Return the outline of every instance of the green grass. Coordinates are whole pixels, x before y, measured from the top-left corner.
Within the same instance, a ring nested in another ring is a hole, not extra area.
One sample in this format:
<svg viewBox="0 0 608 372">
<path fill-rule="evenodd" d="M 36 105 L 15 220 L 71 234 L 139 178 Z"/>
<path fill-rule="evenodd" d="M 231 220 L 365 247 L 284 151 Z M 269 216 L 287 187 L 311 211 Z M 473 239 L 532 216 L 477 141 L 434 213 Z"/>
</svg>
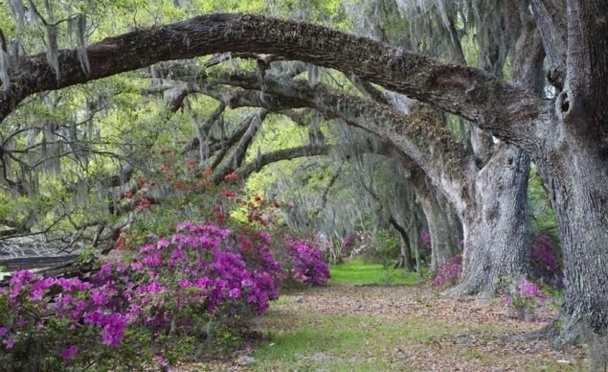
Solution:
<svg viewBox="0 0 608 372">
<path fill-rule="evenodd" d="M 533 371 L 576 371 L 583 370 L 580 365 L 561 364 L 552 356 L 527 359 L 526 353 L 518 353 L 508 345 L 491 346 L 500 341 L 501 337 L 512 332 L 512 324 L 508 322 L 478 321 L 470 318 L 457 321 L 436 316 L 410 312 L 404 307 L 396 317 L 373 316 L 356 312 L 347 307 L 343 313 L 323 312 L 324 306 L 333 306 L 332 301 L 318 303 L 318 311 L 300 307 L 301 300 L 295 301 L 302 295 L 295 294 L 282 297 L 272 305 L 259 324 L 268 337 L 267 341 L 257 346 L 252 355 L 258 363 L 250 369 L 254 371 L 333 371 L 341 372 L 368 371 L 419 371 L 433 365 L 447 365 L 456 359 L 463 363 L 470 363 L 472 370 L 480 370 L 503 365 L 505 358 L 523 358 L 518 367 Z M 332 291 L 324 291 L 331 296 L 342 296 L 344 286 L 386 284 L 387 271 L 380 264 L 367 264 L 361 260 L 354 260 L 343 264 L 332 266 L 330 286 L 334 287 Z M 422 282 L 416 273 L 406 273 L 401 270 L 390 270 L 390 284 L 403 285 L 414 285 Z M 360 297 L 351 297 L 349 301 L 383 301 L 383 297 L 367 297 L 363 288 L 354 293 L 365 294 Z M 415 293 L 419 288 L 412 287 L 410 297 L 415 300 Z M 441 305 L 432 301 L 427 305 L 431 307 Z M 408 291 L 411 289 L 395 288 L 395 290 Z M 303 301 L 313 301 L 305 295 Z M 514 343 L 513 348 L 521 347 Z M 461 342 L 463 338 L 471 341 Z M 470 344 L 475 339 L 477 344 Z M 316 301 L 323 300 L 317 296 Z M 377 289 L 381 292 L 388 289 Z"/>
<path fill-rule="evenodd" d="M 267 342 L 257 347 L 253 355 L 258 363 L 252 367 L 252 371 L 329 371 L 336 372 L 371 371 L 416 371 L 425 370 L 419 366 L 411 367 L 408 358 L 430 354 L 440 356 L 438 363 L 446 363 L 454 358 L 479 362 L 478 367 L 483 369 L 502 364 L 504 356 L 500 348 L 490 349 L 472 348 L 467 345 L 456 345 L 457 335 L 468 334 L 476 338 L 496 339 L 509 331 L 504 329 L 505 325 L 497 325 L 451 322 L 429 317 L 405 317 L 400 321 L 390 320 L 367 316 L 318 314 L 312 313 L 276 312 L 271 310 L 265 317 L 265 321 L 272 329 Z M 561 364 L 549 357 L 541 360 L 530 360 L 525 363 L 525 370 L 534 371 L 582 371 L 582 366 Z"/>
<path fill-rule="evenodd" d="M 334 371 L 367 371 L 394 370 L 395 365 L 385 360 L 391 353 L 389 348 L 393 345 L 401 345 L 422 340 L 429 342 L 445 335 L 447 324 L 429 323 L 422 320 L 405 324 L 394 324 L 371 317 L 337 316 L 300 316 L 270 313 L 268 321 L 274 324 L 284 325 L 288 327 L 296 322 L 301 326 L 279 334 L 271 334 L 269 342 L 257 349 L 254 355 L 260 362 L 256 369 L 261 371 L 278 370 L 316 371 L 320 369 Z"/>
<path fill-rule="evenodd" d="M 332 265 L 330 269 L 331 273 L 330 284 L 345 284 L 368 285 L 374 284 L 381 285 L 412 285 L 419 284 L 421 280 L 420 276 L 416 273 L 410 272 L 406 272 L 401 269 L 392 269 L 392 267 L 386 269 L 380 264 L 368 264 L 361 260 L 352 260 L 338 265 Z"/>
</svg>

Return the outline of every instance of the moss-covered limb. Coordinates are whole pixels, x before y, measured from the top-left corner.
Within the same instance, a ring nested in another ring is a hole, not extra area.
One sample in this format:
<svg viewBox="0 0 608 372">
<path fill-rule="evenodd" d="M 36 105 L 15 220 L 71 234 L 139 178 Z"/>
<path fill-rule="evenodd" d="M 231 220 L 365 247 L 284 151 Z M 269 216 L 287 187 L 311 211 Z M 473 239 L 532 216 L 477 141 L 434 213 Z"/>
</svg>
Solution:
<svg viewBox="0 0 608 372">
<path fill-rule="evenodd" d="M 383 104 L 389 104 L 389 102 L 382 91 L 381 91 L 375 87 L 367 81 L 355 75 L 351 74 L 347 74 L 346 76 L 351 83 L 359 90 L 369 98 L 374 101 Z"/>
<path fill-rule="evenodd" d="M 538 29 L 541 33 L 545 50 L 552 68 L 565 74 L 566 66 L 567 36 L 567 23 L 566 16 L 565 1 L 541 0 L 532 0 L 531 4 L 534 14 L 535 19 L 538 25 Z"/>
<path fill-rule="evenodd" d="M 249 90 L 258 89 L 266 93 L 299 100 L 307 106 L 315 109 L 328 116 L 338 116 L 348 123 L 373 133 L 385 141 L 393 144 L 404 154 L 418 164 L 429 176 L 435 185 L 446 192 L 458 210 L 462 205 L 464 198 L 469 197 L 466 193 L 466 174 L 470 169 L 471 155 L 462 145 L 455 141 L 449 132 L 437 119 L 437 112 L 430 108 L 420 105 L 408 115 L 399 112 L 389 106 L 379 104 L 364 98 L 346 94 L 321 84 L 312 87 L 303 81 L 282 79 L 269 75 L 262 84 L 254 74 L 219 74 L 209 78 L 205 83 L 224 84 L 242 87 Z"/>
<path fill-rule="evenodd" d="M 233 171 L 241 178 L 245 178 L 253 173 L 257 172 L 267 165 L 276 162 L 283 160 L 290 160 L 302 157 L 317 156 L 323 156 L 329 154 L 331 147 L 330 145 L 306 145 L 297 147 L 279 150 L 263 154 L 256 160 L 243 165 L 237 169 L 226 168 L 214 175 L 211 181 L 215 184 L 218 184 L 222 182 L 225 176 Z"/>
<path fill-rule="evenodd" d="M 357 75 L 394 91 L 409 95 L 475 122 L 500 137 L 514 138 L 514 131 L 532 131 L 530 121 L 542 111 L 537 98 L 494 77 L 477 69 L 444 63 L 365 38 L 358 37 L 316 25 L 247 14 L 211 14 L 168 25 L 138 30 L 102 40 L 87 47 L 87 52 L 90 68 L 88 73 L 83 72 L 77 49 L 59 51 L 58 58 L 61 73 L 58 78 L 45 55 L 41 54 L 22 58 L 18 71 L 11 73 L 10 82 L 0 93 L 0 120 L 2 120 L 27 96 L 41 91 L 58 89 L 77 84 L 148 66 L 161 61 L 183 59 L 230 51 L 274 54 L 289 59 L 299 60 Z"/>
</svg>

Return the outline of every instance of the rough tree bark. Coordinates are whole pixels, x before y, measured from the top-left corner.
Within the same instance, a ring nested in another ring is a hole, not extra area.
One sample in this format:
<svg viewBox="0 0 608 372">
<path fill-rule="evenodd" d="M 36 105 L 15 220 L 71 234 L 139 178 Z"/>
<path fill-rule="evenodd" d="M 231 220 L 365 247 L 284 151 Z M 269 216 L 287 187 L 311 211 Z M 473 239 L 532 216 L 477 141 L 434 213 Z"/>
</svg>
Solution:
<svg viewBox="0 0 608 372">
<path fill-rule="evenodd" d="M 431 253 L 430 272 L 433 274 L 456 253 L 458 252 L 459 240 L 461 235 L 456 225 L 450 220 L 449 215 L 452 211 L 447 211 L 442 207 L 438 198 L 437 190 L 427 183 L 431 182 L 425 176 L 422 171 L 418 168 L 418 174 L 412 174 L 411 178 L 417 200 L 423 210 L 427 223 L 431 240 Z"/>
<path fill-rule="evenodd" d="M 514 278 L 525 277 L 527 273 L 528 244 L 527 233 L 526 199 L 527 183 L 529 171 L 529 160 L 519 149 L 502 144 L 487 164 L 477 175 L 474 182 L 475 200 L 463 216 L 464 241 L 463 276 L 460 283 L 450 290 L 451 294 L 459 295 L 480 292 L 494 292 L 497 280 L 504 276 Z"/>
<path fill-rule="evenodd" d="M 530 164 L 529 157 L 521 150 L 504 142 L 496 145 L 490 133 L 481 132 L 478 128 L 473 128 L 471 136 L 472 147 L 476 157 L 476 164 L 482 165 L 471 186 L 475 199 L 471 204 L 471 209 L 464 214 L 465 242 L 461 283 L 449 291 L 453 294 L 468 294 L 476 292 L 493 292 L 501 277 L 522 278 L 528 276 L 528 259 L 529 245 L 527 207 L 527 188 Z M 518 39 L 511 52 L 512 73 L 514 80 L 530 91 L 540 95 L 542 88 L 542 81 L 537 78 L 542 75 L 542 64 L 544 53 L 540 40 L 540 36 L 532 21 L 524 22 Z"/>
</svg>

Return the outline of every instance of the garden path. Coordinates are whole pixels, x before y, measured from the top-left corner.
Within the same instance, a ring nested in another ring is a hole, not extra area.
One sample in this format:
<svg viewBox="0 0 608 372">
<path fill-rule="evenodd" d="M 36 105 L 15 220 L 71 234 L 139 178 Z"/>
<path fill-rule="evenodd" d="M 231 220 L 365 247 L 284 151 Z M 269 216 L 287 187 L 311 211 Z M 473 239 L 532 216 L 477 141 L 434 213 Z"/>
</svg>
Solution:
<svg viewBox="0 0 608 372">
<path fill-rule="evenodd" d="M 264 334 L 271 334 L 270 340 L 253 348 L 252 359 L 244 356 L 242 352 L 229 361 L 184 365 L 178 368 L 179 372 L 196 371 L 444 371 L 584 371 L 584 351 L 579 347 L 571 347 L 561 350 L 552 349 L 546 341 L 517 342 L 512 340 L 513 335 L 538 329 L 544 325 L 543 320 L 551 319 L 556 313 L 555 306 L 546 303 L 537 309 L 539 322 L 527 322 L 514 318 L 501 299 L 488 299 L 477 297 L 456 299 L 443 297 L 431 288 L 424 286 L 371 286 L 332 285 L 283 296 L 274 304 L 266 315 L 256 320 L 255 327 Z M 254 360 L 255 366 L 242 366 Z"/>
</svg>

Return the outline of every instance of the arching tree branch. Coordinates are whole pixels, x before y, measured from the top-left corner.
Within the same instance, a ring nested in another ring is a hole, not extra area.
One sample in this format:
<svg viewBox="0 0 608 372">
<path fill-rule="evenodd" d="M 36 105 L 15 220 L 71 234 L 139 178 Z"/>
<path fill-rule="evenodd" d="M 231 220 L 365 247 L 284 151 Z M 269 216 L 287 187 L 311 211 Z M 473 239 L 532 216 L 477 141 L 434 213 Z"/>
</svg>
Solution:
<svg viewBox="0 0 608 372">
<path fill-rule="evenodd" d="M 282 160 L 290 160 L 302 157 L 317 156 L 328 155 L 330 150 L 330 145 L 306 145 L 297 147 L 279 150 L 264 154 L 254 161 L 244 165 L 238 169 L 234 171 L 240 178 L 245 178 L 255 172 L 257 172 L 267 165 Z M 229 173 L 229 169 L 214 175 L 211 181 L 215 184 L 221 183 L 225 175 Z"/>
<path fill-rule="evenodd" d="M 248 52 L 272 54 L 293 60 L 299 60 L 357 75 L 369 81 L 436 106 L 470 120 L 508 140 L 518 142 L 534 129 L 531 123 L 543 109 L 538 99 L 524 90 L 512 86 L 478 69 L 443 63 L 378 42 L 307 23 L 244 14 L 211 14 L 168 25 L 135 31 L 100 41 L 89 46 L 86 51 L 90 65 L 89 74 L 82 71 L 77 49 L 60 51 L 58 57 L 61 74 L 57 77 L 44 54 L 26 57 L 20 61 L 21 68 L 10 76 L 11 83 L 0 92 L 0 120 L 4 119 L 22 100 L 34 93 L 62 88 L 140 68 L 165 60 L 186 59 L 221 52 Z"/>
<path fill-rule="evenodd" d="M 297 99 L 306 107 L 310 107 L 329 117 L 338 117 L 350 124 L 371 132 L 387 143 L 391 143 L 420 166 L 429 176 L 435 185 L 446 191 L 456 208 L 464 208 L 463 200 L 468 197 L 466 187 L 466 174 L 471 168 L 473 159 L 463 146 L 455 141 L 447 130 L 430 117 L 430 113 L 424 110 L 407 115 L 396 111 L 390 107 L 376 103 L 364 98 L 345 94 L 321 84 L 312 87 L 303 81 L 282 79 L 269 75 L 264 82 L 264 95 L 257 91 L 243 93 L 251 99 L 247 101 L 255 106 L 268 108 L 265 102 L 272 101 L 271 96 L 276 95 L 281 97 Z M 226 84 L 251 89 L 262 90 L 259 80 L 255 75 L 235 74 L 226 74 L 207 79 L 208 84 Z"/>
</svg>

